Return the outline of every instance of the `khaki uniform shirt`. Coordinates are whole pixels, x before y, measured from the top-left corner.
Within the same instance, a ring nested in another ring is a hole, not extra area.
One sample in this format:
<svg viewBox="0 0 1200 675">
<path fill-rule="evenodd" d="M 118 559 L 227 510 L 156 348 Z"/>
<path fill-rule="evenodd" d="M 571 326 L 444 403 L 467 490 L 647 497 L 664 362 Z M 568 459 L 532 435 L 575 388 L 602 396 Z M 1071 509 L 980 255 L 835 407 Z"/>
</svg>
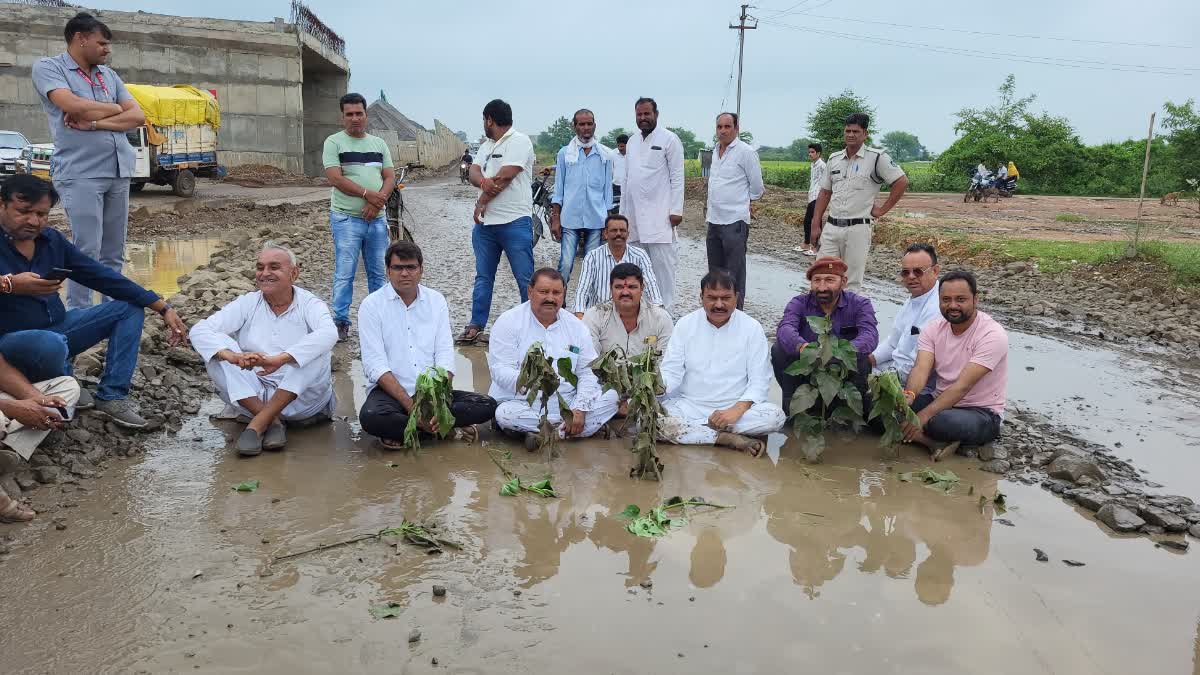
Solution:
<svg viewBox="0 0 1200 675">
<path fill-rule="evenodd" d="M 843 150 L 833 153 L 827 163 L 827 171 L 822 181 L 821 188 L 833 192 L 825 216 L 840 219 L 870 218 L 875 198 L 882 184 L 890 185 L 904 175 L 903 169 L 883 150 L 868 148 L 864 144 L 852 158 Z"/>
<path fill-rule="evenodd" d="M 587 309 L 583 321 L 590 333 L 597 353 L 602 354 L 614 345 L 620 345 L 630 357 L 644 352 L 647 347 L 645 339 L 652 335 L 657 337 L 656 346 L 660 352 L 665 353 L 673 328 L 671 317 L 663 308 L 649 303 L 643 298 L 639 311 L 637 326 L 632 333 L 627 332 L 618 312 L 611 301 L 599 304 Z"/>
</svg>

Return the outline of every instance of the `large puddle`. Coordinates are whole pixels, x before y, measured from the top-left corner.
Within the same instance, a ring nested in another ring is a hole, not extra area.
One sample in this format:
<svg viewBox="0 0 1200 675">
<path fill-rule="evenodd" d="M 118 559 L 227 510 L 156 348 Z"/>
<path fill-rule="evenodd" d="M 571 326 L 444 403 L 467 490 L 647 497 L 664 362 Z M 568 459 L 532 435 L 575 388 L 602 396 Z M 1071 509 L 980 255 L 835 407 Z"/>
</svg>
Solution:
<svg viewBox="0 0 1200 675">
<path fill-rule="evenodd" d="M 139 284 L 165 297 L 173 296 L 179 289 L 177 278 L 196 269 L 200 265 L 207 263 L 222 241 L 218 236 L 213 238 L 169 239 L 127 244 L 124 274 Z"/>
<path fill-rule="evenodd" d="M 774 673 L 801 668 L 835 672 L 1008 673 L 1193 672 L 1200 648 L 1196 566 L 1190 557 L 1157 549 L 1144 537 L 1113 537 L 1039 488 L 1004 482 L 957 458 L 945 464 L 964 479 L 950 496 L 895 477 L 922 464 L 915 453 L 884 463 L 872 442 L 835 439 L 823 465 L 809 465 L 787 444 L 777 464 L 714 448 L 663 446 L 664 484 L 631 481 L 627 440 L 575 442 L 550 467 L 561 498 L 501 497 L 502 476 L 483 448 L 450 442 L 427 446 L 420 454 L 388 453 L 357 432 L 356 409 L 362 397 L 358 370 L 337 375 L 340 420 L 328 426 L 292 432 L 288 450 L 243 461 L 225 446 L 230 427 L 198 416 L 174 439 L 164 438 L 140 461 L 112 469 L 64 512 L 69 528 L 57 532 L 44 518 L 6 561 L 0 596 L 0 646 L 6 673 L 65 672 L 395 672 L 542 673 L 568 668 L 579 673 Z M 614 516 L 628 504 L 651 505 L 671 495 L 699 495 L 736 509 L 693 515 L 689 524 L 657 542 L 632 536 Z M 464 550 L 432 557 L 413 547 L 366 542 L 271 565 L 272 557 L 396 525 L 403 519 L 439 521 L 444 536 L 462 543 Z M 458 357 L 459 385 L 487 389 L 486 355 L 471 349 Z M 523 450 L 487 434 L 488 447 L 513 453 L 514 469 L 531 474 L 543 469 Z M 978 501 L 1004 491 L 1012 509 L 1001 516 Z M 400 617 L 375 620 L 368 609 L 388 601 L 400 604 Z M 229 487 L 248 478 L 263 483 L 255 493 L 236 493 Z M 431 596 L 434 583 L 449 587 L 445 599 Z M 1045 550 L 1050 562 L 1036 562 L 1033 548 Z"/>
</svg>

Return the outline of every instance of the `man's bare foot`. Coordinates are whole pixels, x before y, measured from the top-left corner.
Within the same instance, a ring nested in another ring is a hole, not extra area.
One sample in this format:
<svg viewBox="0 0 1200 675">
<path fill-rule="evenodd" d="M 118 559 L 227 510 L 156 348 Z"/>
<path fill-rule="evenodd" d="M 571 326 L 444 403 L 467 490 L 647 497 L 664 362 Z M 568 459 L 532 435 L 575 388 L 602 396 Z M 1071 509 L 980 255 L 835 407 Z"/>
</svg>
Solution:
<svg viewBox="0 0 1200 675">
<path fill-rule="evenodd" d="M 0 523 L 17 523 L 30 521 L 36 516 L 36 512 L 4 494 L 0 494 Z"/>
<path fill-rule="evenodd" d="M 931 450 L 929 451 L 933 462 L 937 462 L 955 453 L 960 445 L 960 442 L 956 441 Z"/>
<path fill-rule="evenodd" d="M 380 443 L 385 449 L 392 450 L 397 450 L 404 449 L 405 446 L 401 440 L 397 439 L 379 438 Z"/>
<path fill-rule="evenodd" d="M 533 432 L 526 432 L 524 439 L 524 445 L 527 451 L 534 452 L 538 450 L 541 444 L 541 439 L 540 434 Z"/>
<path fill-rule="evenodd" d="M 730 432 L 717 432 L 716 444 L 727 447 L 747 453 L 754 457 L 758 457 L 766 448 L 766 443 L 762 440 L 747 436 Z"/>
<path fill-rule="evenodd" d="M 469 425 L 456 428 L 458 438 L 468 444 L 473 444 L 479 439 L 479 432 L 476 425 Z"/>
</svg>

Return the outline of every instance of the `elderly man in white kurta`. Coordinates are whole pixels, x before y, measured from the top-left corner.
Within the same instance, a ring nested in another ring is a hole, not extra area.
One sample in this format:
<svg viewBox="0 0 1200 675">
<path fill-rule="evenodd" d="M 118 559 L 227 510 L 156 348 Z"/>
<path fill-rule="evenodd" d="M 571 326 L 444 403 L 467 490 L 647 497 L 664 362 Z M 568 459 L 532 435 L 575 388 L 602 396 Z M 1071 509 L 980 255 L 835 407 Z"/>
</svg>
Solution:
<svg viewBox="0 0 1200 675">
<path fill-rule="evenodd" d="M 711 270 L 701 281 L 701 300 L 704 307 L 681 318 L 675 327 L 661 367 L 667 395 L 663 403 L 668 417 L 660 425 L 660 439 L 678 444 L 721 445 L 759 456 L 766 446 L 759 437 L 780 430 L 787 419 L 783 410 L 768 398 L 772 372 L 767 340 L 760 323 L 736 308 L 735 281 L 725 270 Z"/>
<path fill-rule="evenodd" d="M 489 394 L 500 403 L 495 414 L 497 426 L 506 431 L 525 434 L 525 445 L 530 451 L 539 447 L 540 397 L 530 406 L 525 397 L 515 391 L 522 362 L 532 343 L 540 342 L 547 356 L 557 361 L 561 358 L 569 358 L 578 381 L 577 389 L 564 379 L 558 390 L 572 412 L 570 423 L 563 420 L 556 400 L 548 405 L 548 419 L 559 426 L 560 438 L 590 438 L 617 413 L 618 403 L 616 390 L 603 392 L 596 376 L 588 366 L 597 356 L 590 333 L 584 323 L 563 308 L 565 286 L 561 274 L 550 268 L 543 268 L 534 273 L 529 291 L 529 300 L 507 311 L 496 320 L 491 333 L 488 358 L 492 384 Z"/>
<path fill-rule="evenodd" d="M 235 415 L 253 418 L 236 442 L 239 454 L 247 456 L 259 455 L 263 449 L 281 449 L 287 442 L 282 420 L 294 423 L 331 416 L 335 404 L 331 373 L 331 352 L 339 337 L 327 305 L 311 293 L 294 285 L 300 270 L 294 254 L 286 248 L 267 243 L 257 257 L 255 281 L 260 290 L 242 295 L 190 329 L 191 342 L 205 362 L 218 394 Z"/>
<path fill-rule="evenodd" d="M 659 125 L 657 103 L 651 98 L 640 98 L 635 105 L 636 122 L 641 133 L 633 135 L 627 146 L 626 167 L 620 213 L 629 219 L 630 229 L 629 244 L 646 251 L 652 262 L 654 276 L 660 288 L 664 307 L 669 312 L 674 308 L 676 271 L 678 264 L 678 242 L 675 228 L 682 222 L 684 202 L 684 153 L 681 141 L 674 133 Z"/>
</svg>

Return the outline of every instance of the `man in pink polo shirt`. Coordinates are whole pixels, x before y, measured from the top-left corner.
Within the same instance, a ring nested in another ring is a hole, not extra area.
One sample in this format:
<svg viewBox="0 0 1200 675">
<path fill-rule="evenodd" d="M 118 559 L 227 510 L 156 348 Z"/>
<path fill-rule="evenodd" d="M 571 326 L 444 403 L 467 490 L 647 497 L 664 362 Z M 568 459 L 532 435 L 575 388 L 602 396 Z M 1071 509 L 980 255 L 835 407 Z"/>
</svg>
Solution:
<svg viewBox="0 0 1200 675">
<path fill-rule="evenodd" d="M 916 361 L 907 381 L 905 397 L 917 413 L 919 424 L 904 425 L 904 441 L 918 443 L 928 448 L 934 461 L 954 452 L 960 444 L 981 445 L 992 441 L 999 435 L 1006 397 L 1008 340 L 1005 330 L 989 315 L 977 309 L 977 282 L 973 274 L 963 271 L 952 271 L 941 277 L 939 293 L 941 318 L 930 321 L 920 334 Z M 936 372 L 936 385 L 932 394 L 914 394 L 923 391 L 932 372 Z"/>
</svg>

